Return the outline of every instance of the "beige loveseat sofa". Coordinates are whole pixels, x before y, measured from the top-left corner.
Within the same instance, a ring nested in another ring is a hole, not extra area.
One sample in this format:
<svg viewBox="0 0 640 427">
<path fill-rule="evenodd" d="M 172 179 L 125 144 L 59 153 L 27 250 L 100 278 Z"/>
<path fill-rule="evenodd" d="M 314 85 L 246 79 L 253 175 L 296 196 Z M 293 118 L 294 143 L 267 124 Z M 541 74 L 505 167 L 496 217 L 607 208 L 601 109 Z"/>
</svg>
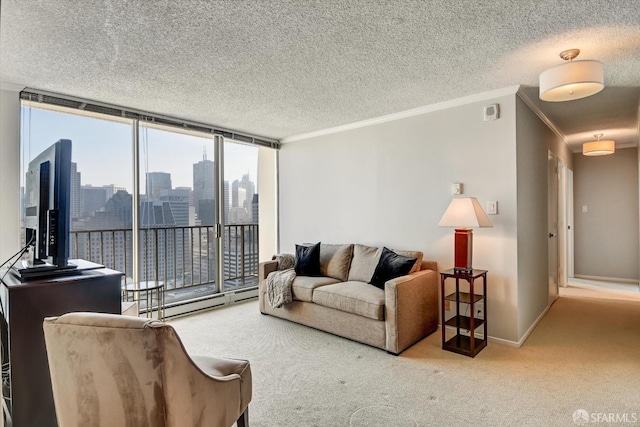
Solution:
<svg viewBox="0 0 640 427">
<path fill-rule="evenodd" d="M 399 254 L 417 259 L 409 274 L 384 282 L 384 290 L 369 283 L 377 264 L 382 249 L 358 244 L 340 245 L 320 244 L 320 277 L 297 276 L 292 285 L 293 301 L 279 308 L 272 308 L 268 301 L 265 278 L 278 267 L 277 261 L 262 262 L 259 269 L 259 305 L 261 313 L 279 317 L 386 350 L 391 353 L 397 354 L 436 330 L 438 325 L 438 276 L 436 263 L 422 260 L 422 252 L 395 251 Z"/>
</svg>

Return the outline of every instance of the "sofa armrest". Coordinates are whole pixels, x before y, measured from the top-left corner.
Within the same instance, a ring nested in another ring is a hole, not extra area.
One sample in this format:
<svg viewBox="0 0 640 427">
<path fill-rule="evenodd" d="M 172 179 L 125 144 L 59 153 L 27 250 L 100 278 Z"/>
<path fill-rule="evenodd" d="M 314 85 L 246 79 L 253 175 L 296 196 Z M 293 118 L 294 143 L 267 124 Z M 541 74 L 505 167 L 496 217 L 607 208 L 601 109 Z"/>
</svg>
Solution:
<svg viewBox="0 0 640 427">
<path fill-rule="evenodd" d="M 265 314 L 265 308 L 266 300 L 265 302 L 266 282 L 266 278 L 271 272 L 276 271 L 278 266 L 278 262 L 274 260 L 259 263 L 258 279 L 259 303 L 260 312 Z"/>
<path fill-rule="evenodd" d="M 438 273 L 433 270 L 423 270 L 404 276 L 385 282 L 385 307 L 386 349 L 390 352 L 397 354 L 437 329 L 439 313 L 438 296 Z"/>
<path fill-rule="evenodd" d="M 276 271 L 278 266 L 278 262 L 274 260 L 269 260 L 271 261 L 267 261 L 259 263 L 259 274 L 258 279 L 260 282 L 264 280 L 271 272 Z"/>
</svg>

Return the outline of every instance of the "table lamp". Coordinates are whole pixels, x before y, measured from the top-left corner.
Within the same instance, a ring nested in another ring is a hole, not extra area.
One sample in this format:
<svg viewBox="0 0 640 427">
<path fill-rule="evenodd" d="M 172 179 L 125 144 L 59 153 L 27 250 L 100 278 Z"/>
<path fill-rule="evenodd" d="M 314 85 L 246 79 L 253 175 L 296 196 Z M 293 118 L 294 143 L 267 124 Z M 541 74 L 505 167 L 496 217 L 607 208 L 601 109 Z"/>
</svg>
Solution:
<svg viewBox="0 0 640 427">
<path fill-rule="evenodd" d="M 454 250 L 454 271 L 459 272 L 471 272 L 472 268 L 472 248 L 473 230 L 470 228 L 483 227 L 493 227 L 493 226 L 477 199 L 472 197 L 465 197 L 463 198 L 454 198 L 451 202 L 441 219 L 438 226 L 443 227 L 456 227 L 455 231 Z"/>
</svg>

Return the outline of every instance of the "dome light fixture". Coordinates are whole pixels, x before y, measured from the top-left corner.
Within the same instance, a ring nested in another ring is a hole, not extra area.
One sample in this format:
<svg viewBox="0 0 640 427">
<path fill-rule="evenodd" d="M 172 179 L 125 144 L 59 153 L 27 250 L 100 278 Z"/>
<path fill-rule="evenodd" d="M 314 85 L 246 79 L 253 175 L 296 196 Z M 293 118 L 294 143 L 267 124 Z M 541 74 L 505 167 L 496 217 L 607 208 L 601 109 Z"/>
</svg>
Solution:
<svg viewBox="0 0 640 427">
<path fill-rule="evenodd" d="M 615 151 L 615 140 L 599 140 L 603 135 L 602 133 L 593 135 L 598 139 L 596 141 L 588 142 L 583 144 L 583 155 L 588 156 L 597 156 L 613 154 Z"/>
<path fill-rule="evenodd" d="M 544 101 L 551 102 L 558 102 L 574 100 L 584 98 L 595 94 L 604 89 L 604 76 L 603 65 L 600 61 L 590 60 L 573 61 L 580 53 L 580 49 L 570 49 L 561 52 L 560 57 L 567 62 L 548 69 L 542 72 L 539 77 L 539 98 Z"/>
</svg>

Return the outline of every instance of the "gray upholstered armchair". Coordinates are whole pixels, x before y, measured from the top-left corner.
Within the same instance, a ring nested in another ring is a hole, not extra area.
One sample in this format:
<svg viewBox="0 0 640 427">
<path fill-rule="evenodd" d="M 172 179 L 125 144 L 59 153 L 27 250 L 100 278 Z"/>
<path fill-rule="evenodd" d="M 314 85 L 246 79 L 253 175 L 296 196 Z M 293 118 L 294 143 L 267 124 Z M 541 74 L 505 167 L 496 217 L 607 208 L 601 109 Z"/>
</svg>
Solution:
<svg viewBox="0 0 640 427">
<path fill-rule="evenodd" d="M 189 357 L 173 327 L 158 321 L 118 315 L 91 313 L 70 313 L 59 317 L 45 319 L 43 325 L 58 423 L 61 427 L 78 426 L 177 426 L 232 426 L 236 421 L 239 427 L 248 426 L 248 406 L 252 393 L 252 382 L 249 361 L 208 357 Z"/>
</svg>

